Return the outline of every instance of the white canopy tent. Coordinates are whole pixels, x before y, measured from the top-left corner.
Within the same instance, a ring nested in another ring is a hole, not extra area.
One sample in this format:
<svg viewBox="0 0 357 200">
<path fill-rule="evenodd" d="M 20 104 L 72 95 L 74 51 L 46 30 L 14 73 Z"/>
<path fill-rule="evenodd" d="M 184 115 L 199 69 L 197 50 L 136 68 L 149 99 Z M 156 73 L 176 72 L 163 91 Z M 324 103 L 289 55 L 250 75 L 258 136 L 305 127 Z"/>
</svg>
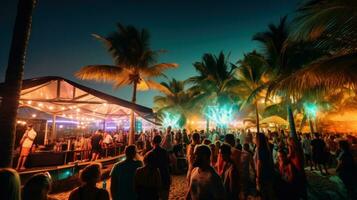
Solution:
<svg viewBox="0 0 357 200">
<path fill-rule="evenodd" d="M 133 109 L 136 117 L 140 117 L 154 124 L 155 119 L 152 109 L 140 105 L 134 104 L 130 102 L 104 93 L 63 78 L 61 77 L 50 76 L 48 77 L 44 77 L 28 79 L 23 81 L 22 89 L 19 104 L 20 102 L 20 107 L 29 107 L 52 115 L 52 120 L 55 124 L 57 117 L 72 119 L 77 121 L 92 122 L 98 120 L 105 120 L 109 119 L 114 120 L 123 118 L 127 118 L 130 114 L 131 109 Z M 1 96 L 6 95 L 6 86 L 2 83 L 0 86 L 0 92 Z M 56 132 L 54 124 L 52 132 L 54 136 Z"/>
</svg>

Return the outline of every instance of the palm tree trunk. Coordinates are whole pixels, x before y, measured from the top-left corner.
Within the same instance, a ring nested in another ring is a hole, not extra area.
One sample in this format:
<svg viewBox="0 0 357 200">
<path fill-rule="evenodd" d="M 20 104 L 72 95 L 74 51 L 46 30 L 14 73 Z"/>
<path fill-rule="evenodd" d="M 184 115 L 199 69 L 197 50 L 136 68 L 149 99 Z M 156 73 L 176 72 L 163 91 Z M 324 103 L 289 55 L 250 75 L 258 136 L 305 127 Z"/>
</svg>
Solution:
<svg viewBox="0 0 357 200">
<path fill-rule="evenodd" d="M 206 115 L 206 132 L 208 135 L 209 131 L 209 119 Z"/>
<path fill-rule="evenodd" d="M 259 121 L 259 114 L 257 100 L 255 103 L 256 114 L 256 118 L 257 132 L 258 134 L 260 132 Z"/>
<path fill-rule="evenodd" d="M 2 100 L 0 108 L 0 156 L 0 168 L 5 167 L 11 167 L 12 163 L 14 143 L 16 124 L 17 111 L 19 104 L 20 93 L 22 85 L 23 73 L 27 48 L 31 30 L 32 16 L 33 9 L 35 5 L 35 0 L 19 0 L 17 10 L 17 14 L 14 27 L 8 64 L 5 77 L 5 90 L 2 96 Z"/>
<path fill-rule="evenodd" d="M 135 120 L 134 109 L 131 109 L 130 118 L 130 124 L 129 141 L 129 145 L 134 144 L 135 142 Z M 133 86 L 133 90 L 132 103 L 136 103 L 137 84 L 136 80 L 135 82 L 134 80 Z"/>
<path fill-rule="evenodd" d="M 310 115 L 309 118 L 309 125 L 311 134 L 313 134 L 315 132 L 314 129 L 313 123 Z"/>
<path fill-rule="evenodd" d="M 287 107 L 288 119 L 290 131 L 290 137 L 294 138 L 297 142 L 298 138 L 297 140 L 297 135 L 295 125 L 293 113 L 290 103 Z"/>
</svg>

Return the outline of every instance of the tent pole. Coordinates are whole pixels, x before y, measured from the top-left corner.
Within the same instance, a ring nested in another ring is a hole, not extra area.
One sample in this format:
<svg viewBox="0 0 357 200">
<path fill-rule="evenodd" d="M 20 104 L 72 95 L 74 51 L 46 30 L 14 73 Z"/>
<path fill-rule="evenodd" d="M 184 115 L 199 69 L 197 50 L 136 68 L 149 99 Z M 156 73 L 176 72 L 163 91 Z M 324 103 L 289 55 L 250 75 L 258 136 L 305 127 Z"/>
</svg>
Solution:
<svg viewBox="0 0 357 200">
<path fill-rule="evenodd" d="M 52 137 L 51 137 L 53 141 L 56 137 L 56 116 L 57 115 L 53 114 L 52 123 Z"/>
<path fill-rule="evenodd" d="M 45 131 L 44 140 L 44 145 L 47 145 L 48 143 L 48 123 L 46 119 Z"/>
</svg>

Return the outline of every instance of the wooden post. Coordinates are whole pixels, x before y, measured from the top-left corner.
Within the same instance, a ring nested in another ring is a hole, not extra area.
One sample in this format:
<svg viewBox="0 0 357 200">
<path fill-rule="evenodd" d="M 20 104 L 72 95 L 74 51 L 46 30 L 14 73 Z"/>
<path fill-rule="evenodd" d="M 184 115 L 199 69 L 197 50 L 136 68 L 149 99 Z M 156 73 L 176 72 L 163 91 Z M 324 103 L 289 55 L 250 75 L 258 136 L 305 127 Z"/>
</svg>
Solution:
<svg viewBox="0 0 357 200">
<path fill-rule="evenodd" d="M 51 138 L 53 141 L 56 137 L 56 116 L 57 115 L 53 114 L 52 121 L 52 133 Z"/>
<path fill-rule="evenodd" d="M 45 130 L 44 141 L 44 145 L 47 145 L 48 143 L 48 123 L 46 120 Z"/>
</svg>

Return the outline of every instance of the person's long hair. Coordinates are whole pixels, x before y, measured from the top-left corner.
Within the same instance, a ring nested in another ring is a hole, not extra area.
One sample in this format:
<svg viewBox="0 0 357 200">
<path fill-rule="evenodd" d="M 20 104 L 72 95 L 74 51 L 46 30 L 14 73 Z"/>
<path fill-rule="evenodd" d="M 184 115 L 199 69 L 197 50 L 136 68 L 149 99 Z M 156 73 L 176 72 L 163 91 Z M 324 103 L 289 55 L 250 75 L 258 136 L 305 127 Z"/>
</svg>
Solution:
<svg viewBox="0 0 357 200">
<path fill-rule="evenodd" d="M 303 165 L 304 159 L 302 153 L 299 153 L 299 149 L 297 145 L 298 145 L 294 139 L 295 138 L 290 137 L 286 140 L 288 140 L 288 148 L 289 152 L 288 157 L 292 162 L 299 171 L 302 171 L 304 166 Z M 295 159 L 294 160 L 293 162 L 291 159 Z M 293 158 L 298 158 L 296 159 Z"/>
<path fill-rule="evenodd" d="M 15 170 L 8 168 L 2 168 L 4 169 L 0 169 L 0 195 L 1 195 L 0 199 L 13 200 L 21 200 L 21 188 L 20 190 L 21 184 L 20 179 L 18 174 Z"/>
<path fill-rule="evenodd" d="M 47 194 L 42 191 L 46 190 L 48 193 L 51 189 L 51 185 L 52 181 L 48 173 L 41 173 L 40 174 L 36 174 L 29 179 L 25 184 L 23 190 L 23 200 L 43 200 L 47 199 Z"/>
</svg>

